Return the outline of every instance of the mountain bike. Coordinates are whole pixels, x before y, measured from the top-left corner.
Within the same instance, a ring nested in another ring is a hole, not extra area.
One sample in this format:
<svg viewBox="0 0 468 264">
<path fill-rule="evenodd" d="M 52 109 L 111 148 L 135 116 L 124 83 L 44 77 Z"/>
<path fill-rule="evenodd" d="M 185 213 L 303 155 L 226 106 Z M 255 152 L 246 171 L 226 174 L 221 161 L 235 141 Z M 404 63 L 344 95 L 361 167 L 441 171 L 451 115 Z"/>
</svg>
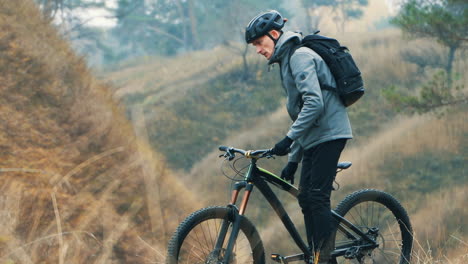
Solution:
<svg viewBox="0 0 468 264">
<path fill-rule="evenodd" d="M 271 189 L 270 185 L 274 186 L 296 198 L 300 190 L 269 171 L 257 166 L 257 161 L 263 158 L 273 158 L 269 150 L 258 150 L 248 151 L 220 145 L 219 150 L 225 153 L 219 156 L 231 161 L 239 154 L 250 160 L 242 180 L 237 181 L 233 186 L 230 203 L 226 206 L 218 206 L 205 208 L 194 212 L 181 223 L 169 241 L 166 262 L 168 264 L 192 264 L 196 263 L 215 264 L 248 263 L 261 264 L 266 263 L 264 247 L 260 235 L 254 225 L 245 215 L 246 210 L 250 195 L 254 187 L 258 189 L 274 210 L 295 243 L 301 252 L 291 255 L 271 254 L 271 260 L 278 263 L 288 263 L 300 261 L 304 263 L 314 263 L 311 253 L 279 199 Z M 407 212 L 395 198 L 389 194 L 382 191 L 370 189 L 365 189 L 354 192 L 345 197 L 332 212 L 334 229 L 330 238 L 334 246 L 331 255 L 333 263 L 380 263 L 405 264 L 410 262 L 413 239 L 412 227 Z M 351 162 L 340 162 L 337 166 L 337 172 L 351 167 Z M 242 189 L 244 189 L 242 198 L 238 206 L 237 201 Z"/>
</svg>

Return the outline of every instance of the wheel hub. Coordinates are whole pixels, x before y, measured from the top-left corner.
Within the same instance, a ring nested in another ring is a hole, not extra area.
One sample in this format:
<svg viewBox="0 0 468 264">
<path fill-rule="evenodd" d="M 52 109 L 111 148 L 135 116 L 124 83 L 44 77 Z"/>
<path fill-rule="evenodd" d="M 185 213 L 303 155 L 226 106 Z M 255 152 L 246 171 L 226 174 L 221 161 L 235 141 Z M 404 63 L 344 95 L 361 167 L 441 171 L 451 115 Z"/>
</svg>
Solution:
<svg viewBox="0 0 468 264">
<path fill-rule="evenodd" d="M 369 247 L 368 242 L 362 241 L 361 241 L 360 245 L 349 248 L 346 252 L 344 256 L 347 259 L 356 259 L 361 263 L 367 263 L 366 259 L 372 258 L 372 253 L 375 248 L 379 247 L 379 243 L 377 243 L 377 239 L 380 237 L 383 243 L 383 237 L 379 235 L 379 230 L 377 227 L 373 227 L 368 230 L 368 231 L 366 235 L 374 241 L 375 245 L 370 248 Z"/>
<path fill-rule="evenodd" d="M 225 256 L 225 250 L 224 248 L 220 248 L 222 249 L 215 250 L 210 253 L 207 258 L 204 264 L 224 264 L 223 260 Z M 231 255 L 230 259 L 229 264 L 235 264 L 237 263 L 236 258 L 236 256 L 234 252 L 232 252 Z"/>
<path fill-rule="evenodd" d="M 217 264 L 222 263 L 222 261 L 224 257 L 224 253 L 225 249 L 219 249 L 212 251 L 208 256 L 204 264 Z"/>
</svg>

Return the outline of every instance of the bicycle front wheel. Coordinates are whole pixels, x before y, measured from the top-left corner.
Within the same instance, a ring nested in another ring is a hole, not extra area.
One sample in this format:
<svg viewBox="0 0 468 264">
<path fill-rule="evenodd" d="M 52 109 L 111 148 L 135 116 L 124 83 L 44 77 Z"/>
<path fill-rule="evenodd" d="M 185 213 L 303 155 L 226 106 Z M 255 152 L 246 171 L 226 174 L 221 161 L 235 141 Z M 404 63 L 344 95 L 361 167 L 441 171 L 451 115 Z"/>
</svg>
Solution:
<svg viewBox="0 0 468 264">
<path fill-rule="evenodd" d="M 363 246 L 366 242 L 358 236 L 354 236 L 352 231 L 341 224 L 336 232 L 335 239 L 335 249 L 338 250 L 348 249 L 346 256 L 337 257 L 337 263 L 365 263 L 394 264 L 405 264 L 410 263 L 411 252 L 413 240 L 412 229 L 409 218 L 406 211 L 394 197 L 384 192 L 376 190 L 361 190 L 347 196 L 337 207 L 335 212 L 350 222 L 361 231 L 377 243 L 378 247 L 370 249 Z"/>
<path fill-rule="evenodd" d="M 209 207 L 198 211 L 186 218 L 179 226 L 172 237 L 169 243 L 166 264 L 198 264 L 196 263 L 214 264 L 223 263 L 225 252 L 230 235 L 234 218 L 229 208 L 223 207 Z M 261 264 L 265 264 L 264 250 L 262 242 L 255 228 L 247 218 L 241 216 L 240 230 L 228 264 L 242 264 L 246 263 Z M 220 243 L 220 246 L 215 246 Z"/>
</svg>

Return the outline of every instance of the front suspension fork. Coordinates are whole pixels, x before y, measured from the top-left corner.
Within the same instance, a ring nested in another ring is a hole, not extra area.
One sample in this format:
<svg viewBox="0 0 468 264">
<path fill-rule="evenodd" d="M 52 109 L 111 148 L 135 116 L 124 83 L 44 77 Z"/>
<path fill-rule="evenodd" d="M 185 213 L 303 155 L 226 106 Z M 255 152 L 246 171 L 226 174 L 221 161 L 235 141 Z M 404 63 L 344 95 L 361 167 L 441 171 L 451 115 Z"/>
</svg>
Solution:
<svg viewBox="0 0 468 264">
<path fill-rule="evenodd" d="M 231 231 L 223 259 L 223 263 L 228 263 L 231 258 L 233 248 L 237 239 L 240 228 L 241 219 L 245 212 L 251 193 L 253 189 L 253 184 L 245 181 L 236 183 L 233 189 L 230 203 L 227 207 L 231 209 L 231 212 L 227 219 L 223 221 L 217 241 L 215 247 L 216 252 L 220 252 L 229 228 L 229 227 L 232 222 L 232 227 Z M 239 209 L 237 209 L 236 204 L 239 194 L 240 190 L 245 188 L 244 196 L 243 197 Z"/>
</svg>

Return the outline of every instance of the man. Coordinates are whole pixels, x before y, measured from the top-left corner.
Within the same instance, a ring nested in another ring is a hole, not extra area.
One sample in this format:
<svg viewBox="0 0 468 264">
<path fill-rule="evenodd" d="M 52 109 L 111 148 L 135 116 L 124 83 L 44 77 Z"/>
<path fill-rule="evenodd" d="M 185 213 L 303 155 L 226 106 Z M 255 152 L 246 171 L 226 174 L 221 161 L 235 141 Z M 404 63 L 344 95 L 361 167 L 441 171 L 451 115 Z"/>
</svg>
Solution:
<svg viewBox="0 0 468 264">
<path fill-rule="evenodd" d="M 258 15 L 251 20 L 246 29 L 245 37 L 247 42 L 255 46 L 257 53 L 263 55 L 268 61 L 269 65 L 276 63 L 280 64 L 280 72 L 283 86 L 287 95 L 287 110 L 293 122 L 286 136 L 272 148 L 272 154 L 281 156 L 289 153 L 288 162 L 282 171 L 281 178 L 294 182 L 294 175 L 298 167 L 298 163 L 302 161 L 302 167 L 298 198 L 304 217 L 308 242 L 316 263 L 331 263 L 330 254 L 333 245 L 327 243 L 332 227 L 332 218 L 330 210 L 330 197 L 337 164 L 341 153 L 345 146 L 347 139 L 352 138 L 352 132 L 346 109 L 336 92 L 321 89 L 321 84 L 336 87 L 335 81 L 327 65 L 317 53 L 306 47 L 298 47 L 302 39 L 301 34 L 282 30 L 286 21 L 279 12 L 272 10 Z"/>
</svg>

